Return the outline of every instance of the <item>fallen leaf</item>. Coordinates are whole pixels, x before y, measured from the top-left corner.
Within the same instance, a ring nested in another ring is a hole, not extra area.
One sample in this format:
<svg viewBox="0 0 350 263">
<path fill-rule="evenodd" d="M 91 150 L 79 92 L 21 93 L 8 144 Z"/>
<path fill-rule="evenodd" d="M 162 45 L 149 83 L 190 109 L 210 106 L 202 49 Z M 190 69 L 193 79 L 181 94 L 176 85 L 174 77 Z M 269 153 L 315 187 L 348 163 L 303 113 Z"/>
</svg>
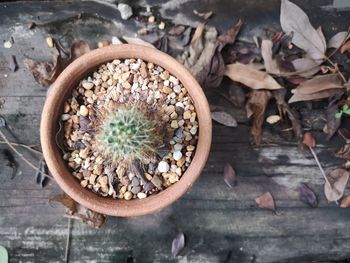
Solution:
<svg viewBox="0 0 350 263">
<path fill-rule="evenodd" d="M 292 62 L 295 72 L 294 74 L 299 76 L 306 77 L 310 77 L 316 74 L 320 69 L 320 63 L 315 61 L 315 60 L 308 58 L 299 58 L 292 61 Z"/>
<path fill-rule="evenodd" d="M 47 174 L 48 172 L 48 168 L 44 159 L 41 159 L 39 162 L 39 170 L 37 171 L 36 172 L 34 176 L 37 184 L 39 184 L 42 188 L 45 187 L 48 181 L 48 177 L 42 174 L 43 173 Z"/>
<path fill-rule="evenodd" d="M 343 44 L 340 50 L 340 53 L 344 54 L 344 53 L 350 49 L 350 41 L 347 41 L 347 42 Z"/>
<path fill-rule="evenodd" d="M 260 71 L 252 68 L 246 65 L 239 63 L 232 64 L 226 65 L 225 75 L 233 80 L 241 83 L 253 89 L 267 89 L 271 90 L 278 89 L 282 88 L 272 77 L 265 72 Z"/>
<path fill-rule="evenodd" d="M 55 45 L 53 49 L 54 51 L 53 58 L 53 62 L 52 63 L 46 62 L 41 62 L 35 61 L 31 59 L 24 59 L 24 63 L 28 69 L 29 69 L 33 76 L 36 81 L 40 84 L 44 86 L 48 86 L 53 83 L 61 72 L 62 68 L 62 63 L 60 55 L 60 53 L 57 49 Z"/>
<path fill-rule="evenodd" d="M 216 111 L 211 113 L 212 119 L 217 122 L 228 127 L 237 127 L 237 122 L 235 118 L 229 113 L 224 111 Z"/>
<path fill-rule="evenodd" d="M 11 58 L 9 62 L 9 66 L 12 72 L 15 72 L 18 68 L 18 64 L 15 56 L 13 55 L 11 55 Z"/>
<path fill-rule="evenodd" d="M 346 170 L 341 168 L 338 168 L 334 170 L 328 175 L 329 183 L 330 183 L 329 185 L 326 181 L 324 188 L 325 194 L 328 201 L 330 202 L 339 200 L 343 195 L 346 186 L 349 178 L 349 174 Z"/>
<path fill-rule="evenodd" d="M 349 37 L 349 32 L 345 31 L 341 31 L 343 32 L 339 32 L 336 34 L 328 41 L 327 46 L 329 48 L 333 48 L 338 49 Z"/>
<path fill-rule="evenodd" d="M 280 119 L 281 119 L 279 115 L 271 115 L 267 117 L 266 120 L 267 123 L 271 124 L 271 125 L 276 123 L 280 121 Z"/>
<path fill-rule="evenodd" d="M 193 13 L 198 16 L 206 20 L 210 18 L 213 14 L 213 13 L 212 11 L 206 12 L 198 12 L 197 10 L 193 10 Z"/>
<path fill-rule="evenodd" d="M 96 212 L 86 208 L 77 203 L 67 195 L 65 194 L 60 194 L 62 195 L 57 195 L 51 198 L 50 197 L 50 201 L 55 201 L 60 203 L 66 207 L 66 213 L 68 217 L 78 220 L 84 223 L 94 227 L 99 228 L 105 224 L 107 220 L 107 216 Z"/>
<path fill-rule="evenodd" d="M 253 137 L 256 144 L 256 145 L 260 145 L 261 141 L 262 126 L 265 119 L 265 113 L 267 105 L 271 97 L 271 93 L 269 91 L 263 90 L 253 90 L 248 94 L 249 98 L 246 104 L 246 109 L 248 118 L 252 116 L 253 118 L 253 123 L 251 129 L 251 133 Z"/>
<path fill-rule="evenodd" d="M 308 187 L 305 183 L 301 183 L 299 187 L 298 186 L 299 196 L 300 200 L 310 206 L 314 208 L 318 206 L 318 202 L 317 197 L 312 189 Z"/>
<path fill-rule="evenodd" d="M 261 209 L 262 208 L 268 209 L 270 210 L 275 211 L 275 205 L 274 200 L 270 192 L 267 192 L 263 194 L 255 199 L 255 201 Z"/>
<path fill-rule="evenodd" d="M 327 135 L 327 140 L 331 139 L 335 133 L 336 133 L 339 128 L 341 124 L 341 120 L 336 118 L 335 119 L 335 114 L 339 111 L 338 106 L 335 100 L 332 100 L 328 105 L 326 111 L 326 129 L 328 136 Z"/>
<path fill-rule="evenodd" d="M 228 97 L 230 101 L 234 106 L 239 108 L 243 108 L 245 103 L 245 94 L 240 84 L 232 81 L 231 80 L 228 89 Z"/>
<path fill-rule="evenodd" d="M 169 35 L 179 36 L 180 35 L 185 31 L 186 27 L 183 25 L 174 25 L 168 32 Z"/>
<path fill-rule="evenodd" d="M 148 47 L 155 48 L 153 45 L 148 42 L 145 41 L 139 38 L 129 37 L 124 36 L 122 37 L 127 43 L 132 44 L 134 44 Z"/>
<path fill-rule="evenodd" d="M 348 143 L 347 143 L 338 150 L 337 151 L 335 155 L 336 155 L 336 157 L 348 160 L 350 160 L 350 144 Z"/>
<path fill-rule="evenodd" d="M 154 47 L 161 51 L 165 53 L 168 53 L 169 51 L 169 40 L 167 36 L 163 36 L 153 43 Z"/>
<path fill-rule="evenodd" d="M 235 41 L 238 34 L 243 23 L 241 19 L 240 19 L 235 26 L 234 26 L 218 37 L 217 40 L 219 43 L 219 50 L 221 51 L 223 47 L 227 45 L 228 44 L 233 44 Z"/>
<path fill-rule="evenodd" d="M 346 195 L 348 196 L 344 196 L 341 201 L 340 206 L 342 208 L 348 208 L 350 205 L 350 195 Z"/>
<path fill-rule="evenodd" d="M 289 99 L 288 103 L 292 103 L 301 101 L 318 100 L 326 98 L 334 97 L 332 96 L 338 95 L 344 92 L 344 89 L 342 88 L 336 88 L 338 89 L 333 89 L 325 90 L 318 92 L 310 94 L 304 94 L 294 93 L 292 97 Z"/>
<path fill-rule="evenodd" d="M 175 257 L 184 249 L 185 245 L 185 238 L 184 233 L 181 232 L 173 239 L 172 244 L 171 252 L 174 257 Z"/>
<path fill-rule="evenodd" d="M 308 146 L 308 147 L 313 148 L 316 146 L 316 142 L 314 138 L 310 132 L 305 132 L 303 138 L 303 143 Z"/>
<path fill-rule="evenodd" d="M 236 187 L 238 183 L 238 179 L 236 174 L 234 170 L 230 164 L 228 163 L 227 162 L 224 168 L 224 175 L 223 177 L 226 184 L 231 188 Z"/>
<path fill-rule="evenodd" d="M 273 59 L 272 52 L 273 42 L 270 40 L 262 40 L 261 47 L 261 52 L 264 62 L 265 67 L 267 72 L 275 74 L 279 74 L 280 73 L 280 69 L 278 67 L 276 60 Z"/>
<path fill-rule="evenodd" d="M 344 88 L 344 85 L 342 79 L 339 75 L 340 74 L 326 74 L 328 75 L 323 75 L 317 76 L 311 79 L 300 84 L 296 89 L 292 90 L 292 93 L 307 94 L 311 94 L 322 91 L 330 89 Z"/>
<path fill-rule="evenodd" d="M 295 45 L 304 50 L 308 55 L 310 57 L 315 60 L 323 60 L 326 49 L 323 34 L 321 35 L 311 24 L 307 15 L 298 6 L 287 0 L 281 0 L 281 11 L 280 20 L 281 26 L 284 32 L 288 33 L 293 32 L 293 36 L 292 41 Z"/>
<path fill-rule="evenodd" d="M 205 27 L 205 23 L 199 23 L 196 28 L 192 38 L 191 40 L 191 44 L 195 43 L 199 38 L 201 38 L 204 32 Z"/>
<path fill-rule="evenodd" d="M 82 40 L 77 40 L 72 43 L 70 50 L 70 61 L 74 61 L 77 58 L 83 55 L 91 50 L 88 43 L 86 41 Z"/>
</svg>

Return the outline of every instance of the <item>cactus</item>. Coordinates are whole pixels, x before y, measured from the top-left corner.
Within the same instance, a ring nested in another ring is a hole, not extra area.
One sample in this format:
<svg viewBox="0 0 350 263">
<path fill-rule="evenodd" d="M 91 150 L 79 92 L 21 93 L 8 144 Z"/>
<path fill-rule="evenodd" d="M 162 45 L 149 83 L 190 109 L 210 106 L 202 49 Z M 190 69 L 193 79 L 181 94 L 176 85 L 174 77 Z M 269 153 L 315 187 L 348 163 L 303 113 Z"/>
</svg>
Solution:
<svg viewBox="0 0 350 263">
<path fill-rule="evenodd" d="M 136 160 L 144 161 L 157 151 L 158 148 L 162 141 L 161 131 L 159 122 L 155 116 L 138 106 L 133 105 L 128 107 L 120 107 L 113 111 L 108 113 L 101 123 L 99 131 L 96 137 L 97 146 L 101 153 L 115 162 L 123 161 L 127 163 L 130 163 Z"/>
</svg>

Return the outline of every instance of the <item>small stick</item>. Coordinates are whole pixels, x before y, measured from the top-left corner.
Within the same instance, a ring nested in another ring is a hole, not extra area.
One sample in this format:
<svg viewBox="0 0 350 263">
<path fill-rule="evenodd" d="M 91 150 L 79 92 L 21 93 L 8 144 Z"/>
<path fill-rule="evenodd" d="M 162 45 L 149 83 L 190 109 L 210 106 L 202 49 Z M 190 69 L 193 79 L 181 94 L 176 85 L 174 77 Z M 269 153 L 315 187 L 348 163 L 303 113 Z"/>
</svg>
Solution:
<svg viewBox="0 0 350 263">
<path fill-rule="evenodd" d="M 17 146 L 25 148 L 35 153 L 43 155 L 42 154 L 42 152 L 31 147 L 35 147 L 37 145 L 27 145 L 18 143 L 10 142 L 10 144 L 14 145 L 12 146 Z M 7 144 L 7 142 L 0 140 L 0 144 Z"/>
<path fill-rule="evenodd" d="M 333 188 L 331 184 L 329 182 L 328 178 L 326 176 L 325 172 L 322 167 L 320 163 L 316 154 L 312 148 L 308 146 L 318 166 L 327 184 L 332 188 Z"/>
<path fill-rule="evenodd" d="M 36 171 L 47 177 L 51 179 L 55 179 L 53 177 L 43 172 L 37 167 L 28 160 L 19 152 L 17 150 L 9 141 L 1 130 L 0 131 L 0 135 L 8 146 L 24 161 L 32 168 Z"/>
<path fill-rule="evenodd" d="M 64 262 L 67 263 L 69 262 L 69 252 L 70 244 L 71 228 L 71 217 L 68 217 L 68 227 L 67 232 L 68 230 L 66 242 L 65 253 Z"/>
</svg>

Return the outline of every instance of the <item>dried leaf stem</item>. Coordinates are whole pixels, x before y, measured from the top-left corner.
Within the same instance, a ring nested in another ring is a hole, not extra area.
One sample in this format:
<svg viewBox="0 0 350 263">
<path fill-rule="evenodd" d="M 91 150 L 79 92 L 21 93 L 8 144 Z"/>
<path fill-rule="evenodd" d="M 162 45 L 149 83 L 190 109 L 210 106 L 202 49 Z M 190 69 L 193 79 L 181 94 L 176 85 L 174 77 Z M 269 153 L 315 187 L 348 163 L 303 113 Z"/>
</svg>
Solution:
<svg viewBox="0 0 350 263">
<path fill-rule="evenodd" d="M 310 150 L 322 174 L 327 184 L 332 188 L 332 186 L 329 181 L 326 175 L 324 170 L 321 165 L 316 154 L 312 148 L 308 146 L 308 147 Z"/>
<path fill-rule="evenodd" d="M 16 154 L 32 168 L 36 171 L 47 177 L 51 179 L 55 179 L 53 177 L 39 170 L 40 169 L 28 160 L 18 151 L 17 150 L 6 137 L 4 133 L 0 130 L 0 135 L 4 141 Z"/>
<path fill-rule="evenodd" d="M 33 152 L 34 153 L 43 155 L 42 154 L 42 152 L 33 148 L 34 147 L 37 145 L 27 145 L 18 143 L 10 142 L 11 145 L 25 148 Z M 6 144 L 8 143 L 2 140 L 0 140 L 0 144 Z"/>
</svg>

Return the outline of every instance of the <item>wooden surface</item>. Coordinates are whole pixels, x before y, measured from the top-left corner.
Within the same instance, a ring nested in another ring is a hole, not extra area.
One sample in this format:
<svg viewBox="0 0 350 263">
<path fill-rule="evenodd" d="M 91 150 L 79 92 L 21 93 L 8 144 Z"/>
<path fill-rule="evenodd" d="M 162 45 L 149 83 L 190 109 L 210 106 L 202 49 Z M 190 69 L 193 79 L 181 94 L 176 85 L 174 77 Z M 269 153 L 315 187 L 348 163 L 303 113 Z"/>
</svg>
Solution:
<svg viewBox="0 0 350 263">
<path fill-rule="evenodd" d="M 334 203 L 328 204 L 323 193 L 323 179 L 313 159 L 299 152 L 294 142 L 286 140 L 271 127 L 264 127 L 263 145 L 259 148 L 252 146 L 249 136 L 249 125 L 242 110 L 233 109 L 239 122 L 238 128 L 227 128 L 215 123 L 213 131 L 213 145 L 208 162 L 200 178 L 189 192 L 173 205 L 153 215 L 135 218 L 110 218 L 104 229 L 96 230 L 76 221 L 72 225 L 70 262 L 301 262 L 343 260 L 350 257 L 350 209 L 340 209 Z M 88 39 L 93 46 L 99 40 L 122 34 L 132 35 L 136 28 L 134 20 L 122 21 L 117 10 L 112 5 L 95 2 L 28 2 L 0 3 L 0 37 L 3 42 L 13 36 L 15 43 L 11 49 L 0 48 L 0 96 L 5 102 L 0 112 L 11 128 L 11 133 L 6 133 L 9 139 L 28 144 L 38 144 L 40 115 L 47 89 L 38 85 L 23 64 L 23 58 L 50 59 L 49 49 L 44 39 L 50 34 L 68 42 L 75 38 Z M 1 150 L 0 159 L 0 244 L 8 249 L 11 262 L 63 262 L 68 219 L 63 217 L 64 209 L 55 203 L 48 203 L 49 197 L 62 191 L 52 182 L 42 190 L 34 181 L 34 172 L 17 157 L 22 173 L 11 180 L 11 168 L 6 166 L 5 158 Z M 279 1 L 210 1 L 210 7 L 217 15 L 209 22 L 224 31 L 241 17 L 247 22 L 242 36 L 247 38 L 254 32 L 268 28 L 278 29 Z M 313 128 L 319 145 L 316 149 L 323 167 L 330 169 L 338 166 L 343 162 L 333 156 L 334 151 L 343 143 L 337 136 L 328 143 L 321 131 L 324 121 L 324 108 L 314 105 L 313 111 L 300 109 L 307 121 L 304 126 Z M 349 22 L 349 12 L 342 9 L 337 11 L 332 8 L 332 1 L 296 1 L 309 13 L 313 23 L 322 25 L 328 37 L 332 32 L 347 29 Z M 193 9 L 203 5 L 209 8 L 209 1 L 201 0 L 198 5 L 188 1 L 169 1 L 157 8 L 164 18 L 181 19 L 176 13 L 182 14 L 183 23 L 195 24 L 196 19 L 191 13 Z M 319 208 L 312 209 L 300 201 L 295 187 L 302 182 L 308 183 L 316 192 L 319 200 Z M 229 190 L 222 178 L 223 165 L 227 162 L 231 163 L 240 177 L 239 186 Z M 275 198 L 277 209 L 276 214 L 257 207 L 253 199 L 269 190 Z M 186 248 L 176 259 L 171 256 L 171 241 L 180 230 L 186 234 Z M 15 54 L 20 68 L 14 73 L 8 69 L 8 61 Z M 146 2 L 157 5 L 158 0 L 133 2 L 136 7 Z M 34 20 L 39 26 L 33 30 L 28 30 L 27 25 Z M 40 159 L 23 150 L 28 159 L 36 162 Z M 81 19 L 77 19 L 77 14 L 84 13 Z M 182 3 L 178 8 L 175 3 Z M 7 148 L 0 144 L 0 149 Z"/>
</svg>

